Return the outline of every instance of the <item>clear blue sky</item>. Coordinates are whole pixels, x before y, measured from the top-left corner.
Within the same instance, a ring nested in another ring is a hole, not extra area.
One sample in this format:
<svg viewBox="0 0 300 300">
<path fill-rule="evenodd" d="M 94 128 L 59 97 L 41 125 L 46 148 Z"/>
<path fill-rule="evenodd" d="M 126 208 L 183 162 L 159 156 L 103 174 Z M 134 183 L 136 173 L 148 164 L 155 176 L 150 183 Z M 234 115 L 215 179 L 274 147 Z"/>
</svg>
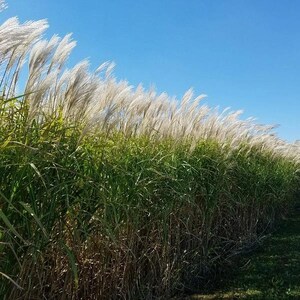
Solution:
<svg viewBox="0 0 300 300">
<path fill-rule="evenodd" d="M 208 95 L 206 102 L 211 106 L 230 107 L 235 110 L 244 109 L 246 117 L 255 115 L 260 123 L 281 124 L 277 131 L 280 137 L 291 141 L 300 138 L 300 0 L 127 0 L 8 0 L 9 9 L 0 14 L 0 22 L 15 14 L 22 20 L 47 18 L 50 24 L 47 36 L 57 33 L 62 36 L 70 32 L 78 43 L 72 55 L 71 66 L 83 58 L 89 58 L 93 67 L 97 67 L 102 61 L 113 60 L 117 65 L 115 73 L 118 79 L 126 79 L 134 86 L 141 82 L 147 87 L 154 85 L 158 92 L 166 91 L 170 95 L 182 96 L 186 89 L 192 86 L 197 94 L 204 93 Z"/>
</svg>

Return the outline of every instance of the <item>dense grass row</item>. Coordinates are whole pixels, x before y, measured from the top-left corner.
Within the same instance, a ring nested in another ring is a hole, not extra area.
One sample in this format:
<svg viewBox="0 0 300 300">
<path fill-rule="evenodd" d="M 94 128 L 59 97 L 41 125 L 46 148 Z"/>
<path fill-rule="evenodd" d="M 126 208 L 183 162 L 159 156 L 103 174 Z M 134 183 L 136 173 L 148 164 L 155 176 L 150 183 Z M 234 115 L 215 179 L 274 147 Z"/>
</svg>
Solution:
<svg viewBox="0 0 300 300">
<path fill-rule="evenodd" d="M 6 299 L 42 299 L 44 295 L 48 299 L 111 299 L 115 298 L 138 299 L 166 298 L 181 291 L 196 288 L 215 266 L 223 264 L 225 259 L 252 243 L 279 217 L 285 214 L 291 203 L 291 197 L 296 189 L 295 164 L 279 157 L 273 157 L 268 153 L 242 146 L 234 151 L 230 151 L 216 142 L 207 140 L 200 142 L 191 151 L 189 142 L 181 143 L 172 140 L 158 141 L 144 137 L 124 137 L 120 132 L 106 136 L 93 134 L 80 141 L 80 126 L 68 127 L 59 119 L 51 119 L 41 124 L 34 122 L 27 127 L 24 123 L 24 108 L 19 112 L 15 110 L 11 122 L 2 110 L 0 151 L 1 239 L 1 272 L 11 277 L 1 281 L 1 295 L 6 295 Z"/>
<path fill-rule="evenodd" d="M 199 288 L 217 267 L 225 266 L 231 257 L 256 242 L 258 237 L 271 227 L 276 220 L 287 213 L 293 202 L 295 193 L 299 186 L 299 145 L 286 143 L 275 136 L 269 127 L 238 119 L 239 112 L 221 114 L 205 106 L 198 106 L 202 96 L 193 99 L 191 91 L 187 92 L 181 102 L 171 100 L 164 94 L 158 96 L 139 87 L 134 91 L 125 82 L 118 82 L 111 77 L 111 65 L 102 66 L 93 74 L 88 73 L 86 61 L 69 70 L 64 70 L 63 65 L 74 45 L 68 36 L 61 40 L 55 36 L 49 41 L 40 41 L 41 34 L 48 25 L 43 21 L 19 24 L 15 17 L 0 26 L 0 92 L 0 297 L 6 299 L 166 299 L 178 293 Z M 29 57 L 29 72 L 22 97 L 15 97 L 22 66 Z M 106 69 L 104 78 L 97 75 Z"/>
</svg>

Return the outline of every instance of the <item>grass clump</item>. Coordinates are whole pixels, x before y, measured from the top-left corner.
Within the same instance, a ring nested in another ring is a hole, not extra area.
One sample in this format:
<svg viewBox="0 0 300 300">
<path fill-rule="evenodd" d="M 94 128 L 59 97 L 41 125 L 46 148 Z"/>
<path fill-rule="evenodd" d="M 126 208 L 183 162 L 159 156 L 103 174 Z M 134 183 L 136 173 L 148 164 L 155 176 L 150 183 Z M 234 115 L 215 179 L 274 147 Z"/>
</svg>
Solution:
<svg viewBox="0 0 300 300">
<path fill-rule="evenodd" d="M 23 297 L 28 299 L 45 295 L 57 298 L 71 297 L 75 299 L 88 298 L 136 298 L 169 297 L 175 293 L 197 288 L 203 278 L 230 255 L 255 242 L 262 232 L 287 211 L 295 185 L 293 174 L 294 165 L 281 158 L 270 159 L 267 153 L 252 153 L 246 156 L 245 151 L 230 154 L 216 142 L 210 141 L 199 142 L 191 153 L 188 143 L 178 145 L 172 140 L 158 142 L 145 137 L 126 137 L 117 133 L 108 137 L 100 134 L 86 137 L 78 144 L 80 132 L 77 128 L 61 128 L 52 120 L 50 124 L 29 126 L 26 139 L 5 137 L 0 151 L 1 191 L 2 250 L 1 270 L 21 286 L 23 291 L 6 279 L 2 285 L 2 293 L 11 298 Z M 46 129 L 48 125 L 52 127 L 51 135 Z"/>
<path fill-rule="evenodd" d="M 0 115 L 0 274 L 3 278 L 0 284 L 0 295 L 5 299 L 67 299 L 138 299 L 169 298 L 177 293 L 196 289 L 211 275 L 216 266 L 223 266 L 231 257 L 253 243 L 279 218 L 286 214 L 293 201 L 294 194 L 299 185 L 297 170 L 299 166 L 299 145 L 286 143 L 275 136 L 270 127 L 257 125 L 251 120 L 238 120 L 239 112 L 220 113 L 205 106 L 198 106 L 202 96 L 193 99 L 191 90 L 186 93 L 180 104 L 171 100 L 164 94 L 158 96 L 152 91 L 148 92 L 139 87 L 134 91 L 124 82 L 118 82 L 110 75 L 112 65 L 101 66 L 95 73 L 88 73 L 87 62 L 80 63 L 70 70 L 63 69 L 63 64 L 74 45 L 69 35 L 62 39 L 55 37 L 48 41 L 39 40 L 47 25 L 44 20 L 21 24 L 13 17 L 0 27 L 1 69 L 3 73 L 1 84 Z M 16 98 L 15 91 L 22 65 L 29 56 L 29 73 L 23 95 Z M 98 75 L 105 70 L 104 78 Z"/>
</svg>

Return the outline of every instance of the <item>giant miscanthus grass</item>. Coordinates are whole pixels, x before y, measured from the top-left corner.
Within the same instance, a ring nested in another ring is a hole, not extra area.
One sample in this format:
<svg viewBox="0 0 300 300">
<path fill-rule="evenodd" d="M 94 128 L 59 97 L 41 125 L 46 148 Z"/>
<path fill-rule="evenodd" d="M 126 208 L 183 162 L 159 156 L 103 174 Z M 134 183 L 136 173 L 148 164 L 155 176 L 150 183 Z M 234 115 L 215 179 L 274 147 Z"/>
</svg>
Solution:
<svg viewBox="0 0 300 300">
<path fill-rule="evenodd" d="M 293 201 L 295 191 L 299 188 L 299 178 L 300 142 L 290 144 L 278 138 L 274 132 L 274 126 L 257 124 L 253 118 L 241 120 L 242 111 L 218 110 L 201 103 L 205 95 L 194 96 L 192 90 L 188 90 L 181 99 L 170 98 L 166 93 L 158 94 L 153 90 L 146 90 L 140 85 L 134 88 L 125 81 L 118 81 L 113 76 L 114 63 L 103 63 L 94 72 L 90 71 L 89 62 L 84 60 L 68 70 L 66 62 L 75 44 L 70 34 L 62 38 L 54 35 L 49 41 L 42 38 L 49 24 L 44 20 L 20 23 L 17 18 L 12 18 L 0 25 L 0 263 L 0 299 L 169 299 L 179 291 L 184 291 L 208 276 L 215 266 L 221 266 L 246 247 L 252 246 L 278 218 L 286 214 Z"/>
<path fill-rule="evenodd" d="M 113 63 L 104 63 L 94 72 L 90 73 L 88 61 L 83 61 L 70 69 L 63 67 L 76 43 L 71 38 L 70 34 L 61 39 L 55 35 L 48 41 L 41 38 L 48 26 L 47 22 L 43 20 L 20 24 L 17 18 L 11 18 L 0 26 L 0 36 L 1 90 L 5 99 L 15 95 L 20 73 L 27 60 L 29 68 L 24 94 L 24 100 L 30 107 L 30 119 L 38 118 L 41 122 L 41 115 L 62 113 L 65 120 L 69 122 L 79 122 L 85 126 L 83 133 L 88 134 L 91 130 L 109 131 L 113 132 L 118 131 L 131 136 L 139 136 L 143 135 L 152 136 L 157 139 L 168 138 L 179 140 L 189 139 L 193 143 L 205 139 L 214 139 L 221 143 L 230 144 L 232 148 L 236 148 L 243 142 L 270 151 L 275 155 L 281 155 L 299 161 L 299 145 L 287 143 L 278 138 L 273 131 L 273 126 L 259 125 L 252 119 L 243 120 L 239 118 L 242 112 L 225 110 L 221 113 L 205 105 L 200 104 L 205 95 L 194 97 L 192 89 L 188 90 L 181 99 L 172 99 L 165 93 L 158 95 L 153 90 L 145 91 L 141 85 L 135 89 L 125 81 L 117 81 L 112 75 Z"/>
</svg>

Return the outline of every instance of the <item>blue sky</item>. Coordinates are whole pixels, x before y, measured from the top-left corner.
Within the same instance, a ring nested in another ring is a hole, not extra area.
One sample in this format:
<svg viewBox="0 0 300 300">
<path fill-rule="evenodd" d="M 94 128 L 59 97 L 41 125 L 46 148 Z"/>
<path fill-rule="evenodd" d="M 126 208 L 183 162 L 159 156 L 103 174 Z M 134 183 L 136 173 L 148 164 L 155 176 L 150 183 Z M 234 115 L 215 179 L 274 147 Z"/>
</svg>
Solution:
<svg viewBox="0 0 300 300">
<path fill-rule="evenodd" d="M 196 94 L 204 93 L 209 96 L 205 101 L 211 106 L 230 107 L 235 110 L 243 108 L 245 117 L 255 116 L 258 123 L 281 124 L 277 130 L 279 136 L 290 141 L 300 138 L 300 0 L 173 0 L 87 0 L 83 1 L 73 0 L 52 1 L 48 0 L 7 0 L 9 8 L 0 15 L 1 22 L 11 16 L 17 15 L 21 21 L 45 18 L 49 20 L 50 27 L 47 33 L 48 37 L 56 33 L 62 36 L 73 31 L 73 37 L 78 43 L 71 57 L 70 66 L 85 58 L 89 58 L 94 69 L 103 61 L 112 60 L 117 64 L 115 74 L 118 79 L 126 79 L 134 86 L 142 82 L 145 87 L 154 85 L 158 92 L 166 91 L 169 95 L 181 97 L 188 88 L 193 87 Z"/>
</svg>

